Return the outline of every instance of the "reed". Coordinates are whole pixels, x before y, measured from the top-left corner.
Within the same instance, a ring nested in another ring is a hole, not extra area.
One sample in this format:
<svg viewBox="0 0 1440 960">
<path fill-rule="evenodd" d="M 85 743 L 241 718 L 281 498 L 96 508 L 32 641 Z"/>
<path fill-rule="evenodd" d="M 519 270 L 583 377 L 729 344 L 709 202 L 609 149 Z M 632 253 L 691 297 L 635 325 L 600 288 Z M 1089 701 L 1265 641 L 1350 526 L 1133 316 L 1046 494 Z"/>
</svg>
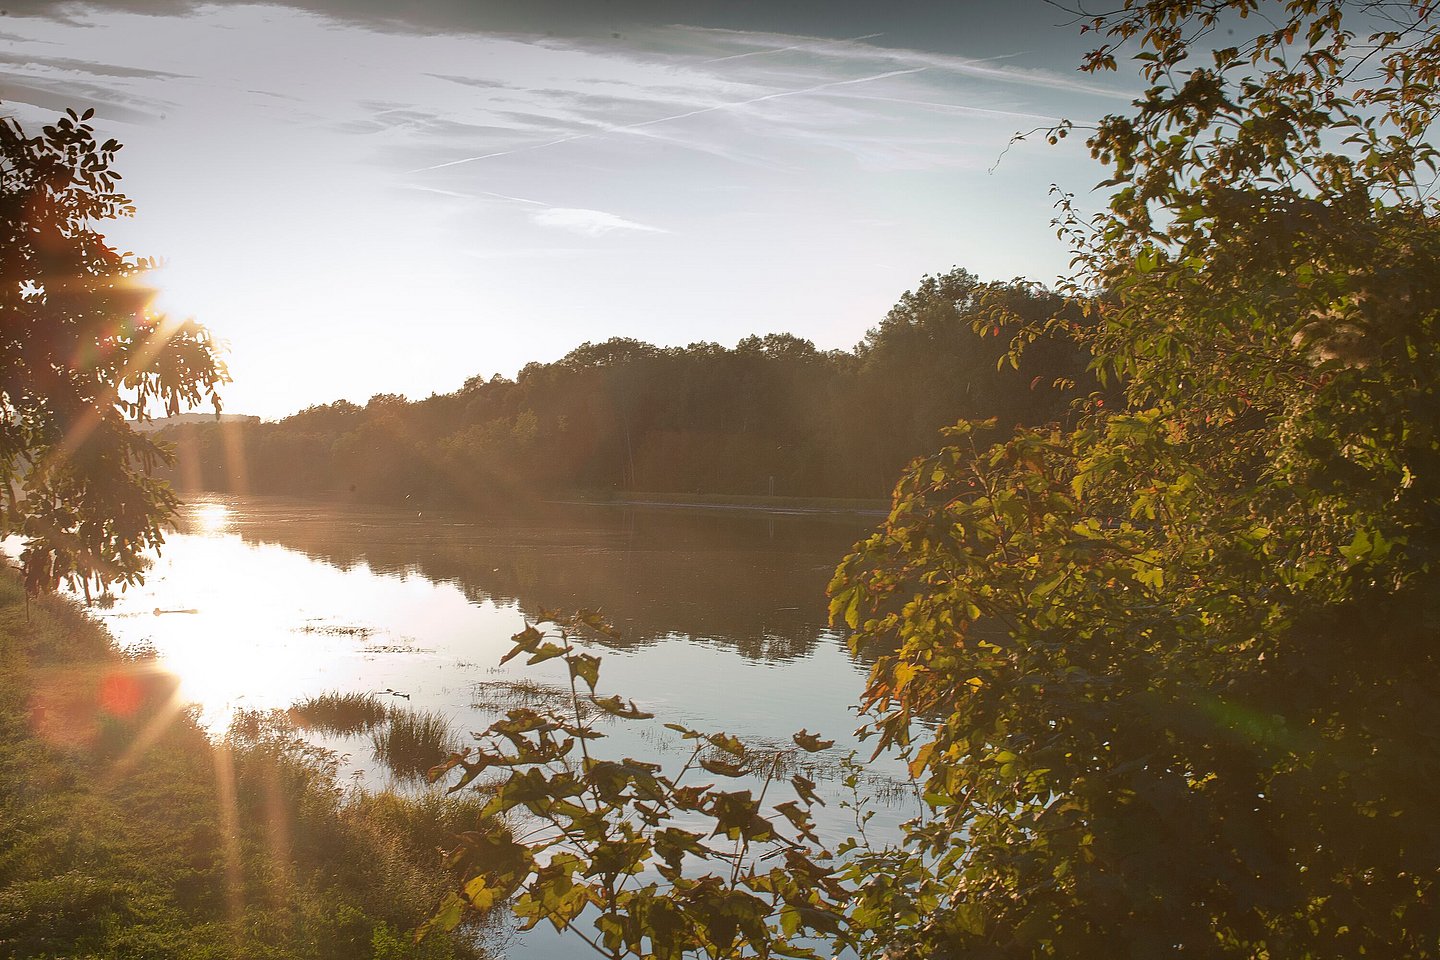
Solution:
<svg viewBox="0 0 1440 960">
<path fill-rule="evenodd" d="M 315 696 L 294 705 L 290 711 L 290 717 L 298 726 L 331 734 L 349 734 L 371 731 L 387 719 L 387 706 L 373 695 L 366 693 L 343 693 L 332 691 Z"/>
<path fill-rule="evenodd" d="M 371 741 L 376 759 L 385 764 L 398 779 L 424 779 L 430 769 L 444 760 L 453 752 L 454 737 L 448 722 L 442 715 L 433 712 L 406 708 L 391 708 L 384 725 L 371 730 Z"/>
</svg>

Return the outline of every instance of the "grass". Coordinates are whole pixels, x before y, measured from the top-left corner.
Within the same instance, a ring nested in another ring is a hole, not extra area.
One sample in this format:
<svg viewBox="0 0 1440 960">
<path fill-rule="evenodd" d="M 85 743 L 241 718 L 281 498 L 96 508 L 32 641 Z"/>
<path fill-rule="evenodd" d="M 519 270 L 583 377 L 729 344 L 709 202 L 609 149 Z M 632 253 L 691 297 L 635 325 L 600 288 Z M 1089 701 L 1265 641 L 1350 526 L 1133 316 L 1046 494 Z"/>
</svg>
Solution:
<svg viewBox="0 0 1440 960">
<path fill-rule="evenodd" d="M 402 780 L 420 780 L 425 778 L 429 770 L 450 756 L 454 749 L 455 738 L 447 720 L 438 713 L 406 708 L 391 708 L 385 724 L 371 731 L 371 741 L 376 758 L 385 764 L 396 777 Z"/>
<path fill-rule="evenodd" d="M 437 796 L 405 797 L 343 789 L 337 782 L 334 757 L 306 743 L 281 713 L 246 715 L 221 743 L 211 743 L 174 698 L 175 682 L 151 659 L 124 659 L 113 650 L 107 633 L 73 605 L 53 598 L 28 605 L 14 579 L 0 574 L 0 957 L 192 960 L 251 957 L 273 960 L 456 960 L 483 956 L 483 934 L 470 931 L 413 945 L 407 932 L 426 918 L 453 883 L 436 851 L 456 829 L 497 829 L 478 821 L 478 801 Z"/>
<path fill-rule="evenodd" d="M 387 706 L 372 694 L 327 692 L 295 704 L 289 712 L 290 718 L 300 727 L 338 735 L 370 731 L 388 718 Z"/>
<path fill-rule="evenodd" d="M 516 680 L 496 680 L 480 682 L 474 686 L 471 701 L 471 707 L 501 713 L 515 708 L 572 709 L 572 695 L 568 687 L 548 686 L 526 678 Z M 597 711 L 582 700 L 580 705 L 582 717 L 588 718 Z"/>
</svg>

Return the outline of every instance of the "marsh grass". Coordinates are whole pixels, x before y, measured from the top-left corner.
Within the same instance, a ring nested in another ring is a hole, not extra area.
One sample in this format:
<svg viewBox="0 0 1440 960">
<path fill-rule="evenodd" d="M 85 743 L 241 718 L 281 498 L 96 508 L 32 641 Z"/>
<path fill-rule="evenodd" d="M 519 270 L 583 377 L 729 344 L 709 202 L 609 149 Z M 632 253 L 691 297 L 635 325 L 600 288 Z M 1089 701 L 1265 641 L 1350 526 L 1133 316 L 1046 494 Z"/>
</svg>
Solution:
<svg viewBox="0 0 1440 960">
<path fill-rule="evenodd" d="M 291 720 L 299 727 L 336 735 L 342 735 L 369 732 L 387 720 L 388 707 L 372 694 L 355 692 L 345 693 L 330 691 L 294 704 L 289 713 Z"/>
<path fill-rule="evenodd" d="M 455 738 L 449 723 L 443 716 L 435 712 L 391 707 L 384 725 L 371 730 L 371 740 L 375 757 L 381 762 L 400 780 L 423 780 L 430 769 L 454 753 Z"/>
<path fill-rule="evenodd" d="M 501 713 L 515 708 L 564 709 L 572 706 L 570 689 L 556 686 L 548 686 L 529 679 L 497 680 L 478 683 L 472 688 L 471 707 Z M 583 699 L 580 704 L 582 717 L 587 719 L 596 712 Z"/>
<path fill-rule="evenodd" d="M 337 781 L 335 756 L 303 741 L 282 712 L 243 715 L 220 744 L 209 741 L 189 713 L 174 707 L 174 682 L 151 660 L 122 658 L 101 626 L 61 597 L 30 602 L 12 576 L 0 576 L 0 894 L 0 957 L 214 958 L 253 957 L 269 960 L 352 960 L 363 957 L 426 960 L 476 960 L 492 938 L 473 927 L 416 946 L 409 933 L 455 883 L 437 850 L 454 829 L 504 829 L 502 824 L 478 825 L 478 798 L 414 797 L 347 789 Z"/>
</svg>

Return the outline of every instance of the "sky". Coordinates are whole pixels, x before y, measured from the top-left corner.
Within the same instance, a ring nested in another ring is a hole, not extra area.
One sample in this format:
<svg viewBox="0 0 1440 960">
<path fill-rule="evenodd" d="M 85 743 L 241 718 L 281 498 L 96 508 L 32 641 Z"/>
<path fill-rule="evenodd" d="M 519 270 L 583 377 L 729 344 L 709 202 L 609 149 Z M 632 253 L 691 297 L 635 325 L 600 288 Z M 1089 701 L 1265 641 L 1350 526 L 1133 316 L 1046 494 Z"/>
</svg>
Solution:
<svg viewBox="0 0 1440 960">
<path fill-rule="evenodd" d="M 267 5 L 166 0 L 0 0 L 0 112 L 36 129 L 66 108 L 94 108 L 97 133 L 125 143 L 116 164 L 139 214 L 104 231 L 123 249 L 159 259 L 157 308 L 202 322 L 228 344 L 226 411 L 277 418 L 310 405 L 396 392 L 415 399 L 563 356 L 580 343 L 624 336 L 670 346 L 785 330 L 825 348 L 851 349 L 922 276 L 964 266 L 984 279 L 1024 278 L 1050 283 L 1066 272 L 1070 253 L 1055 237 L 1053 184 L 1076 194 L 1082 209 L 1101 205 L 1091 188 L 1104 176 L 1076 136 L 1050 147 L 1041 134 L 1012 145 L 1014 134 L 1124 111 L 1133 93 L 1124 76 L 1089 76 L 1075 70 L 1087 43 L 1063 11 L 1040 0 L 813 2 L 582 0 L 299 0 Z"/>
</svg>

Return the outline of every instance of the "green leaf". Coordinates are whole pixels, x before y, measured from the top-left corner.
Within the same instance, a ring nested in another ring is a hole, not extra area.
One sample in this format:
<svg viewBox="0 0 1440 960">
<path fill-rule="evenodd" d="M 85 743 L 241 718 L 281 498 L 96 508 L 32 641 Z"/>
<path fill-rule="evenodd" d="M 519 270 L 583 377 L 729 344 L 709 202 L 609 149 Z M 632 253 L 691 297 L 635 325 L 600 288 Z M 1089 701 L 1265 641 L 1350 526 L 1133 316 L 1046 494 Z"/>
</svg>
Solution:
<svg viewBox="0 0 1440 960">
<path fill-rule="evenodd" d="M 624 701 L 619 695 L 603 698 L 591 697 L 592 703 L 603 712 L 609 715 L 624 719 L 653 719 L 654 714 L 640 710 L 633 701 Z"/>
<path fill-rule="evenodd" d="M 487 887 L 484 876 L 475 876 L 464 885 L 463 892 L 473 908 L 480 911 L 488 910 L 494 905 L 496 897 L 496 891 Z M 444 929 L 451 929 L 453 926 Z"/>
<path fill-rule="evenodd" d="M 738 738 L 723 732 L 706 735 L 706 739 L 714 746 L 734 756 L 743 758 L 746 754 L 745 746 Z"/>
</svg>

